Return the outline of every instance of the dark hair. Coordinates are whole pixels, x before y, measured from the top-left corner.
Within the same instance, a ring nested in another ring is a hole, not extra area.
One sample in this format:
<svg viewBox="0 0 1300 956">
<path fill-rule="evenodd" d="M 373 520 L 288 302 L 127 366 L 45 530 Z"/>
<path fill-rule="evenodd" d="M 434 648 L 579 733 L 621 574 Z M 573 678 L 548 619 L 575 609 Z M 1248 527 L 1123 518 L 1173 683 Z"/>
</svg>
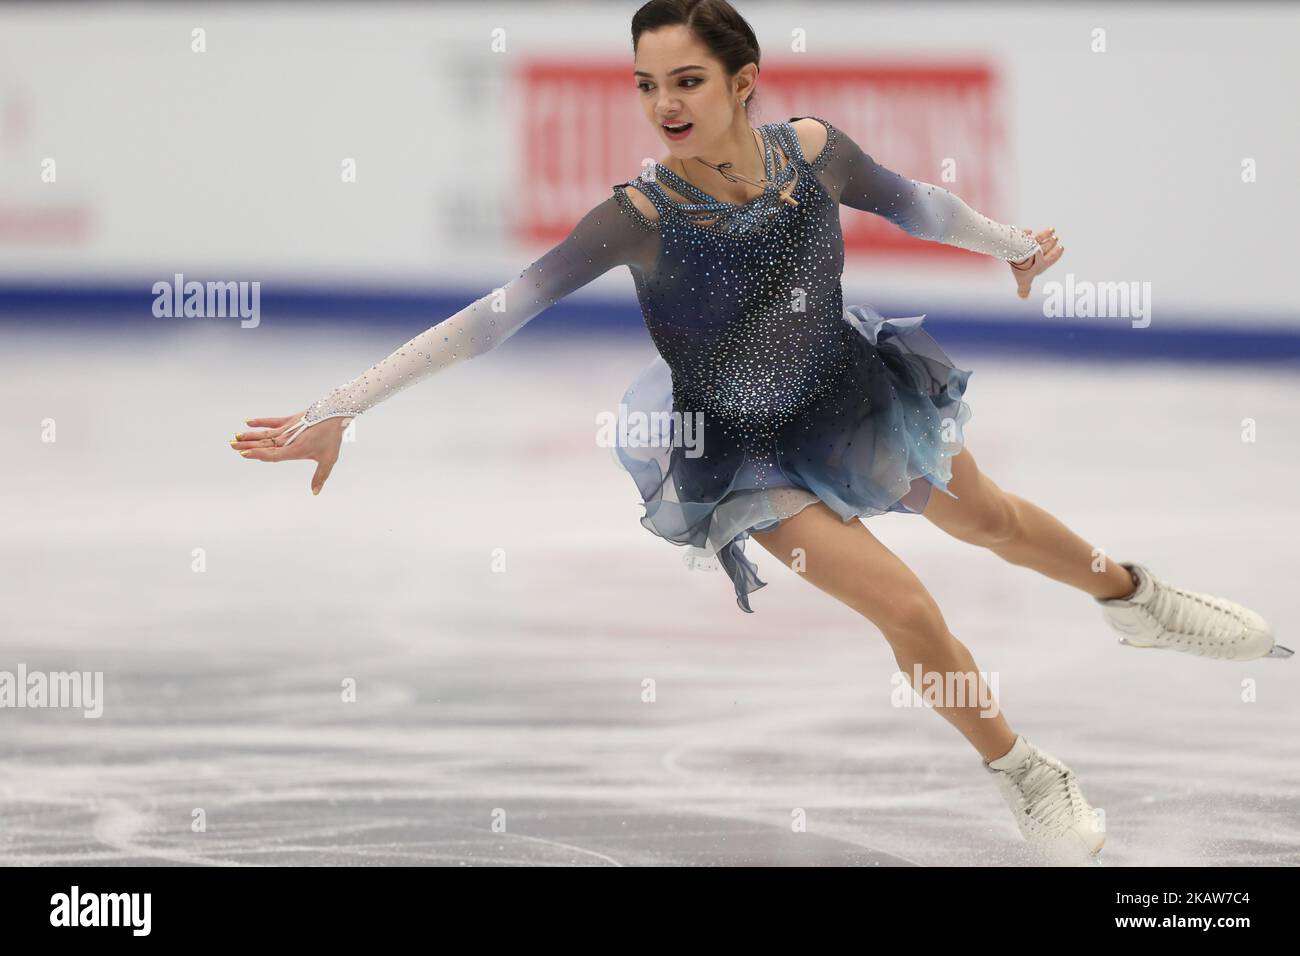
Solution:
<svg viewBox="0 0 1300 956">
<path fill-rule="evenodd" d="M 684 25 L 704 44 L 733 78 L 747 63 L 759 64 L 761 53 L 756 35 L 748 23 L 727 0 L 650 0 L 636 11 L 631 22 L 632 43 L 634 56 L 640 36 L 645 32 L 675 25 Z M 747 113 L 755 93 L 746 100 L 745 108 Z"/>
</svg>

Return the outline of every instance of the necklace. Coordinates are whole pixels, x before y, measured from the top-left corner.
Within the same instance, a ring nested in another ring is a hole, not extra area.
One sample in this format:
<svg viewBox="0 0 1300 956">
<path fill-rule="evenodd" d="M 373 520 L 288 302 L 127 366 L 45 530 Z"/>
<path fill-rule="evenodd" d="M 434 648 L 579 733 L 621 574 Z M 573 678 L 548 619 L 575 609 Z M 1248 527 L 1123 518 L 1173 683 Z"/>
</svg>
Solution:
<svg viewBox="0 0 1300 956">
<path fill-rule="evenodd" d="M 758 182 L 730 171 L 733 164 L 729 162 L 716 165 L 696 157 L 697 161 L 717 172 L 730 182 L 742 181 L 761 188 L 766 192 L 775 191 L 776 183 L 765 174 L 775 165 L 775 160 L 770 161 L 764 156 L 756 141 L 755 145 L 764 168 L 765 175 L 762 180 Z M 777 196 L 788 205 L 797 207 L 798 203 L 790 194 L 793 190 L 795 184 L 792 180 L 787 186 L 777 191 Z M 682 170 L 686 175 L 686 179 L 692 186 L 696 186 L 687 173 L 685 163 Z M 752 135 L 759 135 L 751 129 Z"/>
</svg>

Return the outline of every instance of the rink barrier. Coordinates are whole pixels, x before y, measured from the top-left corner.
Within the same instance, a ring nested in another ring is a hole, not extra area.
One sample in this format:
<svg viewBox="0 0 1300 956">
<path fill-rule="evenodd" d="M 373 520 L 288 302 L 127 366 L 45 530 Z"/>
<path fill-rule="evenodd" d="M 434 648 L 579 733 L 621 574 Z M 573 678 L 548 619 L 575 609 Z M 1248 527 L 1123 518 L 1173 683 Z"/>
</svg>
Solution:
<svg viewBox="0 0 1300 956">
<path fill-rule="evenodd" d="M 1048 319 L 1025 312 L 1024 306 L 1001 313 L 984 310 L 958 312 L 950 308 L 926 308 L 926 328 L 947 347 L 969 351 L 1017 352 L 1062 358 L 1271 362 L 1300 360 L 1300 322 L 1295 319 L 1253 324 L 1235 314 L 1161 316 L 1149 328 L 1133 328 L 1129 319 L 1111 318 L 1082 320 Z M 328 289 L 317 286 L 271 284 L 261 295 L 262 325 L 290 326 L 389 326 L 418 331 L 432 324 L 431 317 L 448 317 L 482 294 L 477 288 L 455 296 L 443 291 L 352 286 Z M 146 331 L 164 322 L 226 322 L 238 330 L 237 318 L 155 318 L 151 312 L 152 296 L 147 285 L 118 283 L 53 283 L 0 282 L 0 327 L 8 329 L 49 327 Z M 645 334 L 640 312 L 634 300 L 579 297 L 564 299 L 517 334 L 536 336 L 600 333 Z M 914 314 L 921 311 L 916 300 L 893 302 L 876 296 L 872 301 L 883 314 Z"/>
</svg>

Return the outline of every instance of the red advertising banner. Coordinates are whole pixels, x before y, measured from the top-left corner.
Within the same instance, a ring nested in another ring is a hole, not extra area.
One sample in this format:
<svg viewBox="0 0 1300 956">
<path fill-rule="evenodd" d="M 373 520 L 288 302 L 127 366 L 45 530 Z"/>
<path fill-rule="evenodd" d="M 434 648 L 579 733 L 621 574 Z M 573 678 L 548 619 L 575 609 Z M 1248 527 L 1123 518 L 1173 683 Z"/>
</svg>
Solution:
<svg viewBox="0 0 1300 956">
<path fill-rule="evenodd" d="M 847 134 L 878 162 L 905 176 L 947 188 L 976 209 L 1002 222 L 1016 221 L 1005 201 L 1005 185 L 1013 175 L 1002 119 L 1008 108 L 997 72 L 990 63 L 968 61 L 837 62 L 819 58 L 815 66 L 788 58 L 764 66 L 751 119 L 755 125 L 809 115 L 822 117 Z M 528 108 L 520 110 L 521 174 L 540 187 L 527 190 L 517 225 L 521 239 L 552 244 L 561 240 L 584 213 L 607 195 L 611 186 L 637 176 L 648 158 L 661 161 L 668 152 L 645 118 L 628 62 L 534 60 L 525 65 L 519 88 L 529 90 Z M 841 216 L 847 252 L 915 257 L 961 257 L 976 263 L 984 259 L 948 246 L 914 239 L 882 217 L 843 206 Z"/>
</svg>

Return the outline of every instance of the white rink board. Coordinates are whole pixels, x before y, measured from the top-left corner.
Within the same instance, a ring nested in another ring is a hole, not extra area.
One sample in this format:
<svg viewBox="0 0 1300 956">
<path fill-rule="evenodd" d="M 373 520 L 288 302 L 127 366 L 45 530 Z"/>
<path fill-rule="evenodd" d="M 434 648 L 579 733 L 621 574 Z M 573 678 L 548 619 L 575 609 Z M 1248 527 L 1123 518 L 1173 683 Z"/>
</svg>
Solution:
<svg viewBox="0 0 1300 956">
<path fill-rule="evenodd" d="M 502 241 L 516 180 L 513 111 L 527 108 L 528 91 L 511 84 L 513 57 L 626 57 L 630 73 L 629 8 L 615 4 L 259 5 L 41 5 L 0 7 L 0 104 L 20 102 L 30 128 L 3 150 L 0 203 L 28 203 L 55 195 L 93 210 L 94 232 L 85 247 L 11 246 L 0 260 L 0 279 L 33 276 L 143 280 L 209 271 L 259 281 L 348 282 L 490 290 L 510 278 L 545 250 Z M 1300 195 L 1293 172 L 1300 132 L 1287 91 L 1300 88 L 1300 60 L 1293 56 L 1300 6 L 1281 4 L 1186 5 L 939 5 L 767 4 L 742 4 L 770 57 L 779 58 L 795 30 L 806 32 L 809 57 L 889 62 L 978 60 L 991 62 L 1004 78 L 1009 153 L 1015 170 L 1001 217 L 1040 229 L 1055 225 L 1069 249 L 1068 269 L 1093 282 L 1150 282 L 1164 322 L 1297 323 L 1294 296 L 1281 277 L 1289 274 Z M 982 270 L 947 270 L 923 263 L 852 264 L 846 282 L 890 301 L 924 283 L 931 303 L 1006 310 L 1006 276 Z M 507 31 L 507 52 L 494 58 L 475 56 L 497 28 Z M 60 164 L 58 187 L 39 182 L 40 163 L 51 156 Z M 356 187 L 339 185 L 341 158 L 358 160 Z M 193 28 L 207 29 L 208 53 L 188 52 Z M 597 281 L 607 291 L 631 294 L 623 274 Z M 1239 169 L 1247 157 L 1257 162 L 1258 182 L 1242 184 Z M 1107 53 L 1090 52 L 1095 29 L 1107 30 Z M 900 170 L 930 182 L 935 170 Z M 629 76 L 628 110 L 640 108 Z"/>
</svg>

